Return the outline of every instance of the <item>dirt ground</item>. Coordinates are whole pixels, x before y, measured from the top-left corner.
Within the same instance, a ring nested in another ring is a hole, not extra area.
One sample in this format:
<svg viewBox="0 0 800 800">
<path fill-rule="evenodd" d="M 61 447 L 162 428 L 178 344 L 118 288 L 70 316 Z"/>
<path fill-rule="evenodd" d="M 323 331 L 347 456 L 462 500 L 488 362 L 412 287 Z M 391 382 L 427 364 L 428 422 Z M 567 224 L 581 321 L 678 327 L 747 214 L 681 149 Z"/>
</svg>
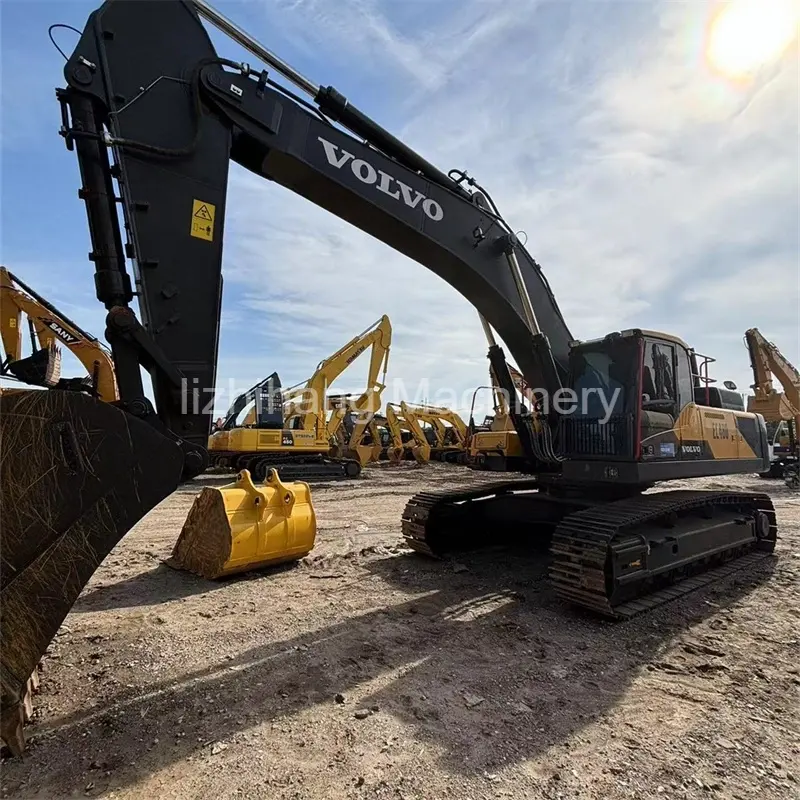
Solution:
<svg viewBox="0 0 800 800">
<path fill-rule="evenodd" d="M 3 797 L 208 798 L 454 798 L 796 798 L 800 792 L 798 697 L 800 686 L 800 498 L 778 482 L 748 478 L 685 485 L 746 487 L 771 492 L 778 512 L 779 540 L 775 558 L 626 623 L 606 623 L 558 602 L 545 581 L 546 561 L 521 549 L 499 548 L 439 562 L 412 555 L 401 545 L 400 516 L 407 499 L 420 488 L 498 479 L 449 465 L 368 468 L 360 480 L 313 488 L 320 529 L 313 555 L 300 564 L 214 583 L 163 566 L 198 487 L 183 487 L 147 516 L 111 553 L 86 588 L 48 651 L 25 758 L 6 758 L 2 765 Z"/>
</svg>

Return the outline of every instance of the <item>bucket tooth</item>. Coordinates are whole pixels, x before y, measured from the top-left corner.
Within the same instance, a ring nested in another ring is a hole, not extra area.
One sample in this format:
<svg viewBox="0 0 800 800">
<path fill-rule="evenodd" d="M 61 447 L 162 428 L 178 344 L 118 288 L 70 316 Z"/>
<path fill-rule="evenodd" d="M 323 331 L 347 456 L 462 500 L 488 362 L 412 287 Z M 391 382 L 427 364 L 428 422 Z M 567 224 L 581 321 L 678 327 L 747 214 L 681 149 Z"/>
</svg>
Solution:
<svg viewBox="0 0 800 800">
<path fill-rule="evenodd" d="M 272 469 L 262 485 L 255 485 L 248 470 L 239 473 L 235 482 L 219 488 L 205 487 L 195 499 L 170 558 L 165 562 L 171 567 L 188 571 L 212 580 L 243 572 L 300 559 L 313 549 L 316 533 L 316 520 L 308 484 L 303 482 L 281 483 L 276 471 Z"/>
</svg>

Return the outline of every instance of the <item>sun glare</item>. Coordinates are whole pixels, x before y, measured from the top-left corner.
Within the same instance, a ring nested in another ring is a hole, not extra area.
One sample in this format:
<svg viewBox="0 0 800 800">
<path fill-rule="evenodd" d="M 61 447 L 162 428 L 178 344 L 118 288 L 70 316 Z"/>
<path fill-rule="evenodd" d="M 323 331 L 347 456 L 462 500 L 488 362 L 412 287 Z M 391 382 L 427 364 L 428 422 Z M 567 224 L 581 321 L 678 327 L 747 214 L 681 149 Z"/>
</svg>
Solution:
<svg viewBox="0 0 800 800">
<path fill-rule="evenodd" d="M 795 0 L 736 0 L 726 4 L 711 23 L 707 48 L 707 57 L 712 67 L 727 77 L 734 79 L 746 78 L 763 66 L 778 59 L 796 36 L 800 25 L 800 3 Z"/>
</svg>

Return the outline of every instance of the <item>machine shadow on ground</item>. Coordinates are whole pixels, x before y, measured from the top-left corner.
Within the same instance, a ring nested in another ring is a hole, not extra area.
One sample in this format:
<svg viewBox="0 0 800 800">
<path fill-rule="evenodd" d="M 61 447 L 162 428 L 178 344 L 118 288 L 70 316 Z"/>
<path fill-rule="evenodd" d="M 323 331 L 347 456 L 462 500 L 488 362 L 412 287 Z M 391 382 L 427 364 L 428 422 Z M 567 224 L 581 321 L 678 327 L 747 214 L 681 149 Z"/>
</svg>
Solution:
<svg viewBox="0 0 800 800">
<path fill-rule="evenodd" d="M 102 701 L 102 711 L 78 713 L 40 726 L 24 761 L 5 762 L 7 781 L 29 781 L 45 794 L 63 792 L 69 764 L 77 738 L 110 775 L 96 779 L 98 792 L 122 789 L 204 750 L 209 742 L 219 741 L 277 719 L 289 726 L 294 715 L 324 703 L 342 710 L 341 726 L 370 724 L 371 720 L 353 721 L 356 708 L 378 707 L 377 715 L 394 715 L 421 741 L 433 745 L 441 767 L 452 774 L 478 775 L 534 757 L 612 711 L 635 679 L 681 631 L 740 599 L 769 578 L 777 559 L 766 558 L 754 572 L 739 573 L 626 623 L 605 622 L 559 603 L 545 583 L 546 559 L 533 559 L 522 549 L 466 554 L 460 562 L 434 562 L 414 556 L 374 558 L 357 567 L 358 581 L 382 582 L 414 598 L 351 618 L 319 630 L 249 650 L 204 670 L 189 671 L 178 679 L 152 683 L 142 689 L 124 689 Z M 354 703 L 353 695 L 373 680 L 381 687 Z M 335 695 L 343 694 L 347 702 L 336 705 Z"/>
<path fill-rule="evenodd" d="M 176 570 L 162 561 L 157 567 L 116 582 L 87 589 L 78 599 L 71 609 L 71 613 L 80 613 L 158 605 L 183 598 L 220 591 L 238 581 L 256 580 L 264 576 L 253 572 L 244 573 L 232 576 L 223 581 L 211 581 L 184 570 Z M 292 564 L 270 567 L 270 575 L 276 575 L 292 569 Z"/>
</svg>

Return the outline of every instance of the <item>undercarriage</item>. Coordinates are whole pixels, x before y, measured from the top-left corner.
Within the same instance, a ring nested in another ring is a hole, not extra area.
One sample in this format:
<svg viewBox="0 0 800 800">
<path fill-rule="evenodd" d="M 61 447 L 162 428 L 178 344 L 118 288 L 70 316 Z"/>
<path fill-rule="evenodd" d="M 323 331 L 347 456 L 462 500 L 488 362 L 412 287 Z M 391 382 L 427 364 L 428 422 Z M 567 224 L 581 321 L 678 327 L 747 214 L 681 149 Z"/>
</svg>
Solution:
<svg viewBox="0 0 800 800">
<path fill-rule="evenodd" d="M 267 476 L 270 469 L 276 469 L 283 480 L 329 479 L 349 479 L 358 477 L 361 471 L 361 465 L 357 460 L 346 458 L 332 458 L 325 452 L 283 452 L 228 453 L 212 454 L 211 466 L 237 472 L 247 468 L 255 482 L 262 482 Z"/>
<path fill-rule="evenodd" d="M 652 608 L 720 578 L 773 552 L 777 535 L 774 507 L 768 495 L 761 493 L 675 490 L 655 492 L 632 491 L 628 496 L 613 498 L 574 487 L 554 486 L 537 479 L 493 483 L 479 488 L 452 492 L 421 492 L 410 499 L 402 515 L 402 530 L 406 545 L 418 553 L 435 557 L 503 542 L 529 542 L 547 549 L 550 557 L 549 578 L 558 598 L 610 618 L 623 619 Z"/>
</svg>

